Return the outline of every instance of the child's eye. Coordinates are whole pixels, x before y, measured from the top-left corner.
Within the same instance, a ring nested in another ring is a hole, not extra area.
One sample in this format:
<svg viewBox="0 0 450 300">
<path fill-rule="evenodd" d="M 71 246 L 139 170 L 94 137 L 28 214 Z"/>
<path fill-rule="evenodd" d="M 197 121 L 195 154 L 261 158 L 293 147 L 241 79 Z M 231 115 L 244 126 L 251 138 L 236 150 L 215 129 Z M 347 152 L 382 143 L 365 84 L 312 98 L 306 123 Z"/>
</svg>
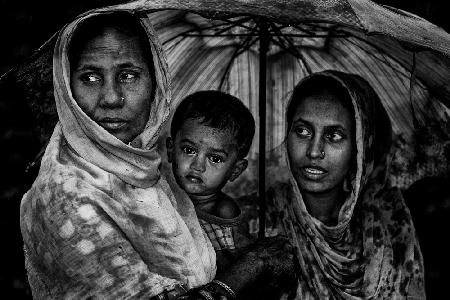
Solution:
<svg viewBox="0 0 450 300">
<path fill-rule="evenodd" d="M 310 138 L 312 135 L 311 131 L 309 130 L 305 127 L 299 127 L 295 129 L 295 133 L 298 134 L 296 135 L 303 139 L 306 138 Z"/>
<path fill-rule="evenodd" d="M 194 155 L 196 152 L 194 148 L 187 146 L 182 146 L 181 148 L 184 153 L 190 155 Z"/>
<path fill-rule="evenodd" d="M 345 138 L 345 136 L 341 133 L 337 131 L 333 131 L 335 132 L 327 133 L 326 135 L 327 139 L 331 141 L 332 142 L 339 142 Z"/>
<path fill-rule="evenodd" d="M 80 76 L 80 80 L 85 83 L 89 84 L 93 84 L 100 83 L 102 79 L 103 78 L 99 75 L 94 73 L 88 73 Z"/>
<path fill-rule="evenodd" d="M 122 82 L 127 83 L 131 83 L 137 80 L 138 76 L 139 75 L 135 72 L 127 71 L 126 72 L 122 72 L 119 76 L 119 80 Z"/>
<path fill-rule="evenodd" d="M 217 155 L 211 155 L 210 154 L 209 159 L 213 164 L 223 163 L 224 161 L 225 160 L 221 157 Z"/>
</svg>

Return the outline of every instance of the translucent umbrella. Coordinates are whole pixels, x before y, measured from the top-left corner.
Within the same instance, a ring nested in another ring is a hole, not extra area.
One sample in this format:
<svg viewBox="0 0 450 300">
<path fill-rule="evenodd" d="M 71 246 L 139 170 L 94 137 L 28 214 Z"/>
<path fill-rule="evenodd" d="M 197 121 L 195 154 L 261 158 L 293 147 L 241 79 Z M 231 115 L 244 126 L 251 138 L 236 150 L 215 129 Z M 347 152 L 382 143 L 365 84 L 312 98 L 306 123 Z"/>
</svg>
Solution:
<svg viewBox="0 0 450 300">
<path fill-rule="evenodd" d="M 212 89 L 225 91 L 240 98 L 258 118 L 259 134 L 250 153 L 250 158 L 258 158 L 259 184 L 259 195 L 263 200 L 265 191 L 266 152 L 280 144 L 284 137 L 284 105 L 296 83 L 305 75 L 325 69 L 333 69 L 360 74 L 368 80 L 380 96 L 392 121 L 394 132 L 408 142 L 413 140 L 415 131 L 430 124 L 447 124 L 450 102 L 450 36 L 443 30 L 418 17 L 396 9 L 384 7 L 367 0 L 294 0 L 286 1 L 252 0 L 230 0 L 160 1 L 133 1 L 118 7 L 138 13 L 150 14 L 165 50 L 173 80 L 172 85 L 175 104 L 187 95 L 198 90 Z M 28 63 L 4 76 L 2 80 L 13 80 L 17 83 L 25 86 L 25 97 L 38 117 L 38 124 L 44 124 L 50 115 L 55 120 L 55 114 L 49 100 L 52 96 L 49 89 L 52 39 L 36 53 Z M 260 228 L 264 228 L 265 201 L 261 201 Z M 49 129 L 44 125 L 41 132 L 48 136 Z"/>
</svg>

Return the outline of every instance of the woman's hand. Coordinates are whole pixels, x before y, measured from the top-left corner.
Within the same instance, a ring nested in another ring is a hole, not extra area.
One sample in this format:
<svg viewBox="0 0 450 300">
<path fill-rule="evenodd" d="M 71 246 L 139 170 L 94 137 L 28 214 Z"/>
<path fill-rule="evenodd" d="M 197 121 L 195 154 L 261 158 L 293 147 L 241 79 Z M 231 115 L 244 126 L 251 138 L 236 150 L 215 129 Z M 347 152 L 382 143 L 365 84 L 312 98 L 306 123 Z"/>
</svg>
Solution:
<svg viewBox="0 0 450 300">
<path fill-rule="evenodd" d="M 286 238 L 282 237 L 260 239 L 254 244 L 244 253 L 226 270 L 218 274 L 216 278 L 230 286 L 241 299 L 274 299 L 296 282 L 296 264 L 293 249 Z"/>
</svg>

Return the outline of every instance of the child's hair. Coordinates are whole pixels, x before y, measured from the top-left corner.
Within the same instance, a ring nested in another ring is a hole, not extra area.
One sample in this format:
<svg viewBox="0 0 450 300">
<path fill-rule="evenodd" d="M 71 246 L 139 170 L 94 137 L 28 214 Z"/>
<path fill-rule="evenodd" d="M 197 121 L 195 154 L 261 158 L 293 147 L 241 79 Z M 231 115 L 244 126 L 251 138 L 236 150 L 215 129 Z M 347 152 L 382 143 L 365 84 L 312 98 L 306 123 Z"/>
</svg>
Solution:
<svg viewBox="0 0 450 300">
<path fill-rule="evenodd" d="M 248 153 L 251 146 L 255 131 L 255 122 L 251 113 L 245 105 L 237 98 L 224 92 L 216 91 L 200 91 L 187 96 L 179 105 L 174 114 L 171 125 L 171 136 L 174 138 L 184 122 L 189 119 L 200 119 L 200 123 L 212 128 L 223 130 L 227 130 L 234 135 L 237 144 L 239 157 L 244 158 Z"/>
</svg>

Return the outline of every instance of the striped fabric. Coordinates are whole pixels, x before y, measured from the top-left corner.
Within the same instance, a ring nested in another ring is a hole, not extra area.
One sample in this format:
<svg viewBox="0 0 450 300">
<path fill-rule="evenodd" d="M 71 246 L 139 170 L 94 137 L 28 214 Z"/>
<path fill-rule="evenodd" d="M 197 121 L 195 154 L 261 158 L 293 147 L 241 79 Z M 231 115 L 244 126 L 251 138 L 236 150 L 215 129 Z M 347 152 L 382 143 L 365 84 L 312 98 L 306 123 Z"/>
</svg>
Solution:
<svg viewBox="0 0 450 300">
<path fill-rule="evenodd" d="M 215 250 L 230 250 L 235 249 L 235 245 L 233 235 L 232 227 L 228 225 L 220 225 L 216 224 L 200 219 L 199 220 L 200 224 L 202 228 L 205 232 L 210 240 L 212 245 Z"/>
</svg>

